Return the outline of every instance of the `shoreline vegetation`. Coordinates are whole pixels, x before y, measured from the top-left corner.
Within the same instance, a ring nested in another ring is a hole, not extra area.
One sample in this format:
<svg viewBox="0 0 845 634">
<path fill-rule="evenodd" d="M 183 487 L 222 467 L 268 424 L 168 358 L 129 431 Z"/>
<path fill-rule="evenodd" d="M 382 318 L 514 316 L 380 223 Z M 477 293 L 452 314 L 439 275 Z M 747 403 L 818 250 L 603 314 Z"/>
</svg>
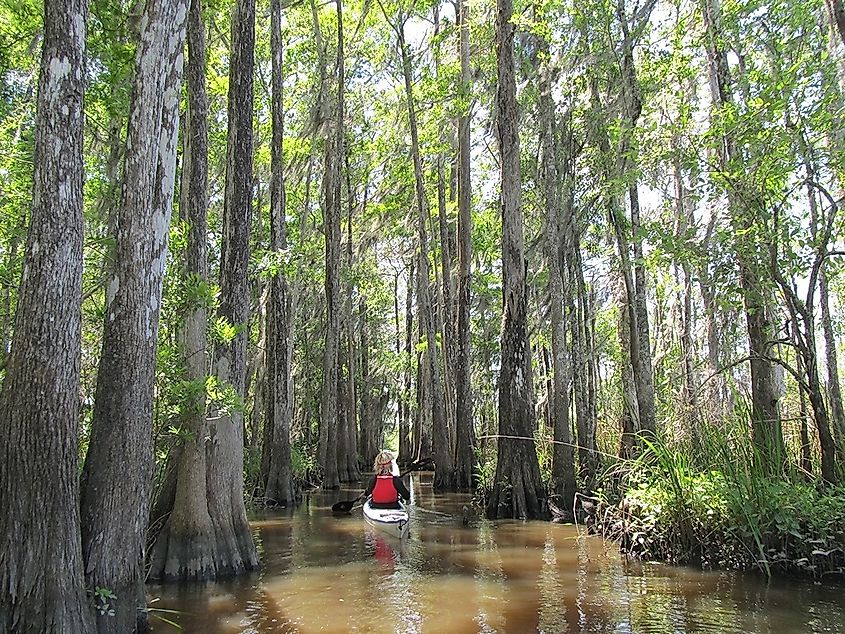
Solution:
<svg viewBox="0 0 845 634">
<path fill-rule="evenodd" d="M 586 523 L 590 532 L 617 542 L 621 553 L 643 560 L 657 560 L 676 565 L 690 565 L 706 569 L 757 571 L 769 576 L 802 577 L 830 580 L 845 580 L 845 486 L 822 484 L 788 463 L 779 476 L 765 475 L 755 470 L 753 455 L 742 456 L 741 443 L 724 438 L 704 443 L 697 452 L 670 450 L 664 443 L 645 441 L 645 449 L 639 459 L 613 467 L 614 487 L 597 490 L 587 505 Z M 715 457 L 708 467 L 702 465 L 707 456 Z"/>
</svg>

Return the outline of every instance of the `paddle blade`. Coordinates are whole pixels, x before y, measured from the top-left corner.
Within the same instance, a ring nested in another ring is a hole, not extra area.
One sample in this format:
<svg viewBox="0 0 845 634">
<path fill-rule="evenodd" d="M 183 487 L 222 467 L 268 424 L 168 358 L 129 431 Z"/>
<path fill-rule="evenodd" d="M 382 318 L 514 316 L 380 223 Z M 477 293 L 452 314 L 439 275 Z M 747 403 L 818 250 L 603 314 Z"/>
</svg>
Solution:
<svg viewBox="0 0 845 634">
<path fill-rule="evenodd" d="M 353 500 L 346 500 L 338 502 L 332 505 L 331 510 L 335 513 L 349 513 L 352 509 L 355 503 L 359 500 L 357 499 Z"/>
<path fill-rule="evenodd" d="M 332 506 L 332 513 L 349 513 L 355 505 L 363 496 L 359 495 L 358 497 L 353 500 L 342 500 L 339 502 L 335 502 Z"/>
</svg>

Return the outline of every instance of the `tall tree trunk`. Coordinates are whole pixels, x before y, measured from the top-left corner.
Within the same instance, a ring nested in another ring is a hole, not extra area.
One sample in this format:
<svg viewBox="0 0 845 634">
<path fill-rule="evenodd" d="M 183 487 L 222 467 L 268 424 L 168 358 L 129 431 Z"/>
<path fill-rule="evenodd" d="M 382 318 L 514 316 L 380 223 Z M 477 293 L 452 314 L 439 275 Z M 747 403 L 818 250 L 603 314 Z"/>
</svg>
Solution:
<svg viewBox="0 0 845 634">
<path fill-rule="evenodd" d="M 809 416 L 807 405 L 806 393 L 799 385 L 799 413 L 800 421 L 799 426 L 800 452 L 799 465 L 805 476 L 812 477 L 812 448 L 810 438 L 808 420 Z M 805 371 L 801 354 L 796 354 L 796 363 L 798 372 L 803 375 Z M 792 331 L 793 337 L 797 339 L 798 335 L 797 331 L 798 325 L 792 322 Z"/>
<path fill-rule="evenodd" d="M 827 15 L 831 30 L 831 39 L 835 42 L 836 46 L 845 49 L 845 6 L 841 0 L 825 0 L 825 4 Z M 845 54 L 845 50 L 843 52 L 839 54 Z"/>
<path fill-rule="evenodd" d="M 512 21 L 513 0 L 497 0 L 496 35 L 497 71 L 498 84 L 496 97 L 498 138 L 501 160 L 502 250 L 503 307 L 501 338 L 501 366 L 498 384 L 499 437 L 496 473 L 492 492 L 486 506 L 486 515 L 491 518 L 538 518 L 545 515 L 545 494 L 540 477 L 538 460 L 532 433 L 534 426 L 533 392 L 527 312 L 527 264 L 524 252 L 518 110 L 513 52 L 515 26 Z"/>
<path fill-rule="evenodd" d="M 574 307 L 575 316 L 573 326 L 573 370 L 579 473 L 587 484 L 586 489 L 590 490 L 597 476 L 598 459 L 596 433 L 597 421 L 596 403 L 597 385 L 596 358 L 593 331 L 594 311 L 591 297 L 584 278 L 583 263 L 579 248 L 573 248 L 574 257 L 568 259 L 569 279 L 573 281 L 576 292 Z M 576 230 L 571 238 L 573 245 L 580 245 L 580 230 Z"/>
<path fill-rule="evenodd" d="M 647 290 L 645 268 L 643 256 L 640 219 L 640 209 L 637 183 L 635 178 L 633 183 L 629 186 L 629 201 L 631 212 L 631 229 L 633 237 L 633 250 L 634 260 L 633 264 L 635 295 L 634 299 L 635 303 L 634 308 L 637 315 L 636 325 L 638 330 L 631 335 L 638 337 L 639 349 L 639 367 L 635 378 L 637 382 L 637 403 L 639 411 L 639 430 L 654 435 L 656 429 L 654 383 L 654 375 L 647 305 Z"/>
<path fill-rule="evenodd" d="M 218 342 L 214 351 L 213 375 L 222 386 L 230 386 L 241 404 L 245 399 L 247 328 L 249 313 L 249 289 L 248 272 L 253 176 L 253 81 L 255 26 L 255 0 L 238 0 L 233 10 L 229 81 L 227 158 L 223 221 L 223 240 L 220 267 L 220 304 L 217 316 L 238 329 L 231 341 Z M 211 518 L 215 533 L 218 576 L 231 576 L 255 569 L 258 564 L 256 551 L 246 518 L 243 495 L 243 409 L 239 407 L 216 408 L 212 412 L 208 450 L 207 493 Z"/>
<path fill-rule="evenodd" d="M 358 377 L 358 357 L 359 351 L 356 345 L 358 328 L 364 326 L 363 320 L 359 325 L 359 316 L 355 301 L 356 286 L 350 274 L 346 284 L 346 303 L 344 325 L 346 335 L 347 377 L 345 399 L 347 404 L 345 425 L 346 451 L 340 458 L 345 467 L 348 481 L 360 481 L 357 438 L 359 425 L 358 406 L 360 388 Z M 353 214 L 355 203 L 354 191 L 351 182 L 351 171 L 348 154 L 346 156 L 347 210 L 347 230 L 346 263 L 347 269 L 351 272 L 353 268 Z M 363 213 L 366 213 L 367 195 L 367 183 L 364 187 Z M 366 313 L 366 301 L 362 298 L 360 304 L 361 312 Z"/>
<path fill-rule="evenodd" d="M 620 342 L 622 346 L 623 362 L 623 408 L 633 404 L 634 411 L 624 411 L 622 418 L 622 453 L 626 454 L 635 438 L 630 435 L 649 428 L 641 419 L 643 411 L 639 390 L 645 388 L 642 340 L 639 335 L 636 280 L 629 236 L 629 223 L 622 208 L 624 204 L 614 189 L 614 181 L 623 176 L 628 168 L 627 155 L 631 150 L 631 137 L 639 115 L 635 88 L 628 87 L 625 93 L 625 115 L 621 122 L 621 137 L 617 149 L 611 147 L 607 123 L 602 123 L 609 115 L 600 100 L 598 76 L 590 75 L 589 97 L 595 122 L 591 135 L 602 156 L 601 176 L 608 190 L 602 202 L 607 211 L 609 223 L 613 230 L 619 258 L 619 271 L 623 283 L 619 306 L 619 311 L 625 311 L 626 315 L 620 315 Z M 627 370 L 626 365 L 631 369 L 630 382 L 625 380 Z M 644 406 L 648 397 L 645 393 L 642 399 Z"/>
<path fill-rule="evenodd" d="M 636 444 L 636 433 L 639 426 L 639 410 L 636 398 L 635 374 L 628 356 L 622 355 L 620 370 L 622 389 L 622 407 L 620 425 L 621 435 L 619 456 L 624 459 L 629 459 L 633 457 Z M 619 297 L 619 314 L 617 330 L 621 350 L 630 349 L 630 339 L 633 335 L 631 327 L 631 320 L 628 302 L 629 298 L 624 282 L 620 284 Z"/>
<path fill-rule="evenodd" d="M 404 416 L 400 422 L 399 439 L 399 456 L 401 461 L 407 464 L 414 460 L 412 436 L 413 418 L 413 410 L 411 406 L 411 399 L 413 358 L 413 303 L 415 270 L 413 259 L 408 270 L 405 298 L 406 302 L 405 309 L 405 340 L 404 344 L 405 360 L 403 371 L 403 383 L 400 389 L 400 406 L 404 411 Z"/>
<path fill-rule="evenodd" d="M 450 451 L 454 455 L 456 448 L 456 412 L 454 379 L 455 367 L 455 334 L 453 313 L 454 309 L 454 287 L 452 279 L 452 242 L 450 234 L 446 199 L 445 152 L 441 150 L 436 157 L 438 216 L 439 239 L 441 260 L 439 270 L 435 264 L 435 271 L 441 271 L 438 287 L 438 330 L 441 334 L 443 357 L 443 378 L 446 416 L 449 433 Z M 434 63 L 437 82 L 441 79 L 440 62 L 440 6 L 434 5 Z M 445 125 L 440 130 L 440 143 L 446 145 L 445 134 L 449 126 Z M 455 486 L 453 475 L 451 485 Z"/>
<path fill-rule="evenodd" d="M 358 455 L 357 434 L 359 425 L 358 408 L 360 389 L 360 384 L 358 380 L 358 357 L 359 351 L 356 345 L 357 338 L 356 333 L 356 328 L 364 326 L 358 322 L 357 316 L 354 310 L 350 310 L 348 315 L 347 336 L 347 360 L 348 374 L 346 398 L 347 402 L 347 418 L 346 431 L 347 439 L 345 460 L 349 481 L 357 481 L 361 479 L 358 463 Z"/>
<path fill-rule="evenodd" d="M 83 159 L 85 48 L 87 11 L 84 0 L 45 0 L 44 5 L 44 34 L 37 102 L 31 220 L 25 251 L 25 265 L 19 289 L 12 345 L 0 393 L 0 613 L 0 628 L 3 632 L 86 633 L 93 631 L 93 616 L 84 586 L 79 508 L 78 459 L 79 389 L 81 358 L 81 310 L 83 246 Z"/>
<path fill-rule="evenodd" d="M 827 379 L 826 387 L 830 403 L 835 442 L 840 460 L 845 464 L 845 411 L 842 398 L 838 368 L 838 356 L 836 350 L 836 342 L 833 327 L 833 321 L 830 309 L 828 283 L 825 266 L 823 262 L 819 275 L 819 299 L 823 334 L 825 343 L 825 358 Z"/>
<path fill-rule="evenodd" d="M 147 630 L 143 585 L 145 553 L 153 468 L 152 419 L 156 345 L 174 187 L 187 0 L 153 0 L 145 4 L 135 61 L 135 73 L 126 144 L 127 149 L 121 205 L 117 212 L 114 258 L 106 299 L 102 352 L 98 372 L 91 437 L 82 475 L 81 517 L 87 587 L 108 588 L 117 598 L 111 601 L 115 616 L 100 613 L 97 621 L 98 631 L 122 633 Z"/>
<path fill-rule="evenodd" d="M 554 438 L 552 465 L 552 488 L 560 496 L 563 508 L 572 509 L 576 486 L 574 458 L 570 430 L 570 390 L 572 359 L 567 353 L 572 348 L 567 345 L 567 316 L 570 320 L 574 315 L 564 315 L 564 309 L 569 308 L 571 291 L 566 279 L 566 250 L 572 246 L 564 243 L 568 234 L 566 225 L 572 222 L 570 200 L 567 193 L 567 203 L 562 203 L 561 188 L 569 189 L 571 183 L 567 161 L 561 174 L 558 170 L 559 150 L 556 135 L 558 127 L 549 77 L 550 69 L 545 61 L 538 69 L 540 94 L 539 100 L 540 150 L 540 179 L 543 189 L 543 202 L 547 211 L 546 244 L 549 275 L 548 290 L 550 303 L 552 380 L 549 411 Z M 569 122 L 562 122 L 563 145 L 568 147 Z M 539 45 L 544 55 L 548 53 L 548 45 L 544 42 Z"/>
<path fill-rule="evenodd" d="M 424 358 L 429 381 L 426 394 L 432 422 L 432 451 L 435 464 L 434 491 L 442 491 L 454 489 L 453 457 L 446 415 L 445 397 L 441 367 L 439 358 L 434 315 L 430 297 L 428 231 L 430 216 L 426 195 L 420 153 L 415 103 L 413 95 L 412 72 L 409 52 L 404 36 L 404 18 L 397 28 L 401 55 L 411 138 L 411 151 L 414 166 L 419 253 L 417 299 L 417 309 L 421 330 L 426 342 Z M 429 457 L 420 455 L 420 460 Z"/>
<path fill-rule="evenodd" d="M 344 88 L 344 78 L 338 72 L 337 83 L 337 100 L 335 104 L 335 119 L 326 140 L 324 183 L 324 220 L 325 246 L 326 331 L 323 364 L 323 379 L 318 460 L 323 472 L 323 488 L 338 488 L 340 483 L 338 464 L 338 435 L 344 427 L 338 423 L 340 392 L 340 326 L 341 296 L 340 262 L 341 236 L 341 163 L 343 155 L 343 126 L 342 95 Z M 338 53 L 338 63 L 342 58 L 342 27 L 339 27 L 338 42 L 340 46 Z M 339 17 L 341 9 L 338 4 Z"/>
<path fill-rule="evenodd" d="M 291 362 L 292 358 L 291 309 L 286 268 L 282 265 L 270 282 L 270 299 L 267 314 L 267 423 L 271 428 L 265 498 L 284 506 L 293 503 L 294 499 L 290 435 L 292 408 Z M 271 0 L 272 110 L 271 169 L 271 191 L 270 212 L 271 250 L 280 258 L 284 259 L 288 252 L 286 223 L 283 151 L 284 127 L 282 13 L 281 0 Z"/>
<path fill-rule="evenodd" d="M 689 261 L 685 259 L 680 263 L 684 278 L 680 301 L 682 306 L 681 319 L 681 333 L 680 338 L 683 361 L 683 374 L 684 394 L 683 403 L 687 418 L 694 435 L 696 430 L 695 420 L 698 416 L 697 409 L 697 401 L 694 371 L 694 351 L 692 335 L 692 322 L 693 318 L 692 303 L 692 273 Z M 673 179 L 675 198 L 675 212 L 677 229 L 676 234 L 679 240 L 686 240 L 691 233 L 694 220 L 688 210 L 688 193 L 684 183 L 679 156 L 674 156 L 673 161 Z M 673 151 L 678 152 L 677 145 L 673 143 Z"/>
<path fill-rule="evenodd" d="M 816 258 L 820 263 L 818 270 L 818 288 L 822 330 L 825 344 L 825 352 L 827 380 L 826 388 L 831 414 L 835 450 L 840 461 L 845 461 L 845 413 L 843 406 L 838 369 L 837 351 L 830 306 L 827 273 L 827 242 L 820 243 L 819 228 L 823 222 L 831 223 L 832 218 L 824 218 L 820 215 L 815 191 L 813 183 L 817 182 L 816 171 L 807 141 L 801 136 L 799 143 L 807 181 L 806 185 L 810 215 L 811 236 L 816 247 Z M 829 212 L 835 215 L 838 210 L 834 205 Z"/>
<path fill-rule="evenodd" d="M 630 211 L 630 230 L 633 261 L 628 265 L 625 261 L 628 249 L 621 236 L 619 246 L 621 252 L 624 248 L 626 254 L 622 261 L 632 315 L 631 328 L 632 359 L 639 419 L 638 431 L 654 434 L 656 427 L 652 358 L 647 306 L 647 293 L 640 227 L 640 211 L 637 170 L 637 148 L 634 136 L 637 123 L 642 111 L 641 91 L 636 73 L 634 54 L 635 40 L 630 28 L 624 0 L 617 0 L 617 15 L 623 36 L 622 41 L 621 71 L 625 121 L 618 154 L 617 169 L 620 175 L 625 175 L 628 182 L 628 196 Z M 638 10 L 640 19 L 647 20 L 654 4 L 653 0 Z M 623 230 L 617 226 L 618 237 Z"/>
<path fill-rule="evenodd" d="M 200 293 L 195 305 L 187 307 L 182 335 L 182 341 L 187 380 L 195 385 L 194 397 L 185 405 L 181 413 L 183 428 L 190 433 L 185 435 L 181 451 L 175 453 L 176 485 L 169 516 L 152 549 L 149 578 L 155 580 L 200 580 L 216 577 L 214 535 L 206 495 L 206 445 L 207 431 L 205 385 L 208 368 L 206 325 L 207 315 L 205 299 Z M 190 286 L 195 292 L 208 281 L 207 246 L 208 101 L 205 83 L 206 55 L 206 42 L 201 0 L 191 0 L 187 23 L 188 60 L 186 69 L 188 104 L 185 128 L 182 177 L 182 214 L 189 225 L 184 272 Z"/>
<path fill-rule="evenodd" d="M 769 315 L 768 281 L 763 276 L 762 256 L 755 228 L 754 210 L 746 208 L 741 192 L 735 191 L 734 185 L 727 185 L 727 196 L 733 222 L 738 234 L 735 247 L 739 270 L 739 280 L 742 287 L 749 347 L 752 400 L 752 437 L 760 468 L 765 473 L 779 473 L 784 465 L 785 450 L 778 408 L 778 395 L 773 364 L 769 359 L 773 328 Z M 702 0 L 702 12 L 706 32 L 705 37 L 712 102 L 714 107 L 713 117 L 718 117 L 733 101 L 727 60 L 723 45 L 719 0 Z M 721 150 L 719 154 L 720 169 L 726 172 L 736 168 L 741 160 L 735 141 L 729 131 L 722 134 Z"/>
<path fill-rule="evenodd" d="M 459 489 L 473 488 L 476 480 L 474 471 L 476 438 L 473 417 L 473 396 L 471 387 L 470 312 L 471 265 L 472 253 L 471 178 L 471 148 L 469 103 L 462 108 L 458 121 L 458 266 L 457 345 L 455 366 L 456 404 L 455 486 Z M 459 50 L 461 81 L 460 94 L 467 96 L 471 93 L 471 83 L 469 41 L 469 0 L 458 0 L 459 40 Z"/>
</svg>

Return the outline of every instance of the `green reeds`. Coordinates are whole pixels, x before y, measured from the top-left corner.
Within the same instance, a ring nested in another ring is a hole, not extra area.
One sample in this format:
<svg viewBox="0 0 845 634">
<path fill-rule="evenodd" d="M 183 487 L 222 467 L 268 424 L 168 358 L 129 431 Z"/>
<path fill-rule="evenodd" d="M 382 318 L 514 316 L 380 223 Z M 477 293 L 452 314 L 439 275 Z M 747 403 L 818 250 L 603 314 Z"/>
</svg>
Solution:
<svg viewBox="0 0 845 634">
<path fill-rule="evenodd" d="M 737 424 L 698 430 L 696 447 L 670 446 L 662 437 L 652 435 L 638 437 L 640 452 L 635 460 L 617 462 L 606 475 L 606 479 L 617 483 L 617 491 L 601 491 L 603 506 L 597 517 L 597 526 L 605 535 L 619 540 L 624 551 L 643 558 L 721 568 L 757 569 L 769 576 L 775 572 L 808 573 L 815 576 L 845 573 L 845 489 L 816 488 L 797 469 L 787 466 L 776 476 L 762 472 L 746 430 Z"/>
</svg>

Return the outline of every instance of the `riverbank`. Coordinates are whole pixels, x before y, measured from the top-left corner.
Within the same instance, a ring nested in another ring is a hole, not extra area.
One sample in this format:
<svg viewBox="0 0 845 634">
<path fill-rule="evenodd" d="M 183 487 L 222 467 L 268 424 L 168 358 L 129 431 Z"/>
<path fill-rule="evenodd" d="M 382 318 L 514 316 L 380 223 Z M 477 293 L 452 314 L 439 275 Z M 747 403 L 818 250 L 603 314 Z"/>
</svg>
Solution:
<svg viewBox="0 0 845 634">
<path fill-rule="evenodd" d="M 615 502 L 599 492 L 594 513 L 590 518 L 591 530 L 619 543 L 621 552 L 640 559 L 699 566 L 703 569 L 758 570 L 768 575 L 845 579 L 845 487 L 822 487 L 814 483 L 771 479 L 715 470 L 694 474 L 677 464 L 656 466 L 649 470 L 635 470 L 628 474 L 622 498 Z"/>
</svg>

